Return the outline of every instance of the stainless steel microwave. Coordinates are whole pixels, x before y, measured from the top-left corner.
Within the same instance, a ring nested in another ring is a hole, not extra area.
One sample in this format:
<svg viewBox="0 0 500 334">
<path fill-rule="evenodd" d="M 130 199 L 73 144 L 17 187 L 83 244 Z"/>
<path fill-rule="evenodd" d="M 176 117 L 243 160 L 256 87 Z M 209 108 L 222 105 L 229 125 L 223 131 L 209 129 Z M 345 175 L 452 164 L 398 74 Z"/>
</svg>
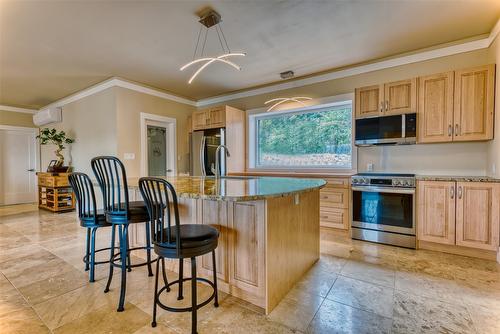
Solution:
<svg viewBox="0 0 500 334">
<path fill-rule="evenodd" d="M 411 144 L 416 143 L 416 136 L 417 124 L 416 113 L 404 114 L 369 118 L 357 119 L 355 122 L 355 145 L 359 146 L 382 145 Z"/>
</svg>

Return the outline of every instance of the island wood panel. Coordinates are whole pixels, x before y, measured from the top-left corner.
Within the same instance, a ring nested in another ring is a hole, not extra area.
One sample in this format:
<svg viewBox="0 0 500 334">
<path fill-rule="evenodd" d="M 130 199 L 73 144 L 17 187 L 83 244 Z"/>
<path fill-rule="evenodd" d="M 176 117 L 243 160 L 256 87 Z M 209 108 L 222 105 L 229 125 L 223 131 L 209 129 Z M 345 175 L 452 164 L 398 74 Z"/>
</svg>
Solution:
<svg viewBox="0 0 500 334">
<path fill-rule="evenodd" d="M 299 195 L 268 199 L 267 204 L 266 235 L 266 302 L 265 309 L 267 314 L 272 311 L 295 284 L 319 258 L 320 251 L 319 220 L 319 190 L 311 191 Z"/>
<path fill-rule="evenodd" d="M 198 203 L 201 207 L 201 218 L 200 223 L 215 227 L 219 231 L 218 248 L 215 250 L 216 258 L 217 276 L 219 280 L 228 283 L 228 269 L 227 258 L 228 236 L 228 211 L 227 207 L 228 203 L 223 201 L 218 201 L 198 200 Z M 202 256 L 200 266 L 200 274 L 203 274 L 211 279 L 213 278 L 213 266 L 212 253 Z"/>
<path fill-rule="evenodd" d="M 453 112 L 454 71 L 421 77 L 418 80 L 418 119 L 417 117 L 418 129 L 417 140 L 421 143 L 430 143 L 451 141 L 453 137 Z"/>
<path fill-rule="evenodd" d="M 370 117 L 379 116 L 383 114 L 384 86 L 382 85 L 375 85 L 371 86 L 357 88 L 355 90 L 355 117 L 358 118 Z"/>
<path fill-rule="evenodd" d="M 455 182 L 423 181 L 418 181 L 417 190 L 417 226 L 418 240 L 453 245 L 455 244 Z"/>
<path fill-rule="evenodd" d="M 384 94 L 385 100 L 384 109 L 384 115 L 391 115 L 408 113 L 412 113 L 416 112 L 417 100 L 417 92 L 416 77 L 411 79 L 398 81 L 384 84 Z"/>
<path fill-rule="evenodd" d="M 246 166 L 245 156 L 246 144 L 246 138 L 245 134 L 246 128 L 246 117 L 244 112 L 240 110 L 227 106 L 225 125 L 226 127 L 226 145 L 231 155 L 226 160 L 226 165 L 227 173 L 235 173 L 244 171 Z"/>
<path fill-rule="evenodd" d="M 265 227 L 265 221 L 266 201 L 254 201 L 252 202 L 235 202 L 229 203 L 228 208 L 229 244 L 228 252 L 229 264 L 229 282 L 232 295 L 243 299 L 263 308 L 265 307 L 265 294 L 266 290 L 265 273 L 266 234 Z"/>
<path fill-rule="evenodd" d="M 456 71 L 455 76 L 454 109 L 454 118 L 455 124 L 454 141 L 489 140 L 493 138 L 494 89 L 495 64 L 475 68 Z"/>
<path fill-rule="evenodd" d="M 456 245 L 496 251 L 499 243 L 499 227 L 500 189 L 500 185 L 492 183 L 474 182 L 457 182 L 456 219 Z"/>
</svg>

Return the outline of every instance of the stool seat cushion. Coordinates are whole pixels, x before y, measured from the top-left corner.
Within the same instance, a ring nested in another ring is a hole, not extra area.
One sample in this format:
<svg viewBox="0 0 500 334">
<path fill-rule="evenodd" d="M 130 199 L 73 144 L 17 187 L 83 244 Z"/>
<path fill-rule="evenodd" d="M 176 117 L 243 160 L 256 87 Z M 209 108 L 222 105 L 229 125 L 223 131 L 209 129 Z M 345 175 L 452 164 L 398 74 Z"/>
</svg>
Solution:
<svg viewBox="0 0 500 334">
<path fill-rule="evenodd" d="M 216 248 L 219 236 L 219 231 L 215 228 L 209 225 L 193 224 L 185 224 L 180 225 L 181 255 L 186 255 L 180 257 L 188 257 L 201 255 Z M 173 257 L 175 251 L 177 246 L 176 243 L 176 232 L 175 227 L 170 228 L 171 243 L 167 242 L 168 229 L 164 229 L 162 242 L 159 242 L 159 235 L 156 239 L 155 246 L 155 251 L 161 255 L 167 257 Z"/>
<path fill-rule="evenodd" d="M 80 226 L 90 228 L 94 227 L 98 227 L 111 226 L 111 224 L 106 221 L 106 217 L 103 209 L 100 210 L 97 210 L 97 218 L 96 220 L 93 216 L 91 217 L 81 217 L 80 220 Z"/>
<path fill-rule="evenodd" d="M 128 223 L 134 223 L 145 222 L 149 221 L 149 216 L 146 205 L 145 205 L 144 201 L 130 201 L 129 204 L 129 215 L 128 213 L 129 218 Z M 111 212 L 107 213 L 108 222 L 115 223 L 124 223 L 126 220 L 125 219 L 124 213 L 119 214 Z M 120 205 L 120 207 L 124 208 L 125 204 L 123 201 Z"/>
</svg>

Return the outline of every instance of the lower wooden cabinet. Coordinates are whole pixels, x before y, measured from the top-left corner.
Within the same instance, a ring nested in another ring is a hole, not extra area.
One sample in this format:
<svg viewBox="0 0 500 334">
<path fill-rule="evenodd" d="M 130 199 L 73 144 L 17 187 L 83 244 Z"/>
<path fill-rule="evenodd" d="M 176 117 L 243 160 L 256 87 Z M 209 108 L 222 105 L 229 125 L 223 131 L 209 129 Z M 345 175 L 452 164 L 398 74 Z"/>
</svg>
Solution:
<svg viewBox="0 0 500 334">
<path fill-rule="evenodd" d="M 499 227 L 500 185 L 496 184 L 479 182 L 457 182 L 456 221 L 456 245 L 496 251 L 499 243 Z"/>
<path fill-rule="evenodd" d="M 500 196 L 500 184 L 483 182 L 463 182 L 419 181 L 417 185 L 417 208 L 418 240 L 443 244 L 461 246 L 485 250 L 497 251 L 499 242 Z"/>
<path fill-rule="evenodd" d="M 329 178 L 324 180 L 326 180 L 327 184 L 320 192 L 320 226 L 345 230 L 349 230 L 349 219 L 350 215 L 349 211 L 350 199 L 349 178 Z"/>
<path fill-rule="evenodd" d="M 417 227 L 419 240 L 454 245 L 455 243 L 455 182 L 422 181 L 418 182 L 417 193 Z"/>
</svg>

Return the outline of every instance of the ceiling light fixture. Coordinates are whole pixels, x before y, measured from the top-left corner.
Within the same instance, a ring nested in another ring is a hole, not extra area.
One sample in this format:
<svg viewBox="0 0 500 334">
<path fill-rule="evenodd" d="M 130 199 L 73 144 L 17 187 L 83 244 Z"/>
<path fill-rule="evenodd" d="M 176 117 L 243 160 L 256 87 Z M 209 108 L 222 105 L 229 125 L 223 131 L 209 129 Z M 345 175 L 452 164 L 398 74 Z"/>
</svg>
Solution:
<svg viewBox="0 0 500 334">
<path fill-rule="evenodd" d="M 193 56 L 193 60 L 180 68 L 180 71 L 183 71 L 192 65 L 200 63 L 204 63 L 195 72 L 188 81 L 190 85 L 198 75 L 207 67 L 212 63 L 219 62 L 229 65 L 238 70 L 242 68 L 227 58 L 239 56 L 245 56 L 246 54 L 242 52 L 231 52 L 221 26 L 220 24 L 222 20 L 220 14 L 213 10 L 210 10 L 207 14 L 202 16 L 199 21 L 202 25 L 199 32 L 195 49 Z M 214 26 L 222 49 L 223 54 L 215 57 L 203 57 L 209 29 Z M 202 34 L 203 27 L 206 27 L 204 37 L 200 52 L 199 58 L 196 58 L 199 50 L 200 38 Z"/>
<path fill-rule="evenodd" d="M 266 101 L 264 104 L 268 104 L 274 102 L 276 102 L 266 111 L 270 111 L 272 110 L 279 105 L 280 105 L 287 102 L 295 102 L 300 104 L 304 106 L 306 106 L 304 102 L 303 101 L 313 100 L 309 97 L 291 97 L 289 98 L 277 98 Z"/>
</svg>

